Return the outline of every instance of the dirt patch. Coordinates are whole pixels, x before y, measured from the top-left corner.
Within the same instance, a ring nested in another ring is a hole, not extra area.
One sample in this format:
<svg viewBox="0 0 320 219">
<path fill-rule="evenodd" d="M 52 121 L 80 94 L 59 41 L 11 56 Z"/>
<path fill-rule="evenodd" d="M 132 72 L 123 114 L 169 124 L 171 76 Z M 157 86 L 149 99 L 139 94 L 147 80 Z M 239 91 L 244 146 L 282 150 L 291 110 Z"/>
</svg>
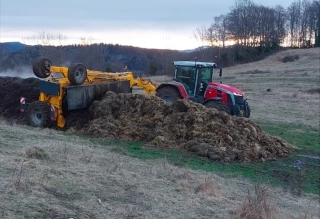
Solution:
<svg viewBox="0 0 320 219">
<path fill-rule="evenodd" d="M 220 113 L 214 109 L 209 109 L 202 105 L 185 100 L 180 100 L 171 105 L 167 105 L 164 101 L 156 97 L 149 98 L 143 95 L 135 94 L 116 94 L 113 92 L 107 92 L 101 101 L 95 101 L 90 108 L 90 112 L 93 118 L 90 122 L 81 129 L 79 133 L 100 138 L 129 140 L 132 141 L 143 141 L 148 146 L 153 146 L 182 148 L 186 150 L 211 159 L 225 162 L 238 161 L 263 161 L 276 159 L 278 157 L 286 156 L 293 150 L 293 146 L 282 140 L 280 138 L 272 137 L 264 133 L 260 127 L 248 119 L 238 118 L 232 117 L 224 113 Z"/>
<path fill-rule="evenodd" d="M 299 55 L 289 55 L 284 57 L 283 56 L 282 61 L 283 63 L 292 62 L 293 62 L 299 59 L 300 58 Z"/>
<path fill-rule="evenodd" d="M 320 94 L 320 88 L 313 88 L 315 89 L 311 89 L 307 90 L 307 93 L 314 94 Z"/>
<path fill-rule="evenodd" d="M 84 109 L 69 111 L 67 115 L 65 115 L 66 125 L 65 124 L 65 129 L 73 128 L 73 129 L 77 130 L 82 129 L 85 124 L 89 123 L 89 122 L 92 118 L 88 108 Z"/>
<path fill-rule="evenodd" d="M 251 70 L 244 72 L 238 72 L 234 74 L 240 74 L 244 75 L 249 74 L 261 74 L 272 73 L 268 70 L 266 70 L 262 71 L 258 69 L 254 69 L 256 70 Z"/>
</svg>

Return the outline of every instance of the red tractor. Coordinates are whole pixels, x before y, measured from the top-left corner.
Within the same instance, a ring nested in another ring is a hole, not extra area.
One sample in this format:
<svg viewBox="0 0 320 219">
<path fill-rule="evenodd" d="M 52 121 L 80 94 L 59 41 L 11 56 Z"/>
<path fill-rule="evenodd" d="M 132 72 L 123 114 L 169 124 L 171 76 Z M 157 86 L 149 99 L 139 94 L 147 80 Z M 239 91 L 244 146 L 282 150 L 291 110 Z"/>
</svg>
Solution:
<svg viewBox="0 0 320 219">
<path fill-rule="evenodd" d="M 176 66 L 173 82 L 164 83 L 157 87 L 157 91 L 156 95 L 169 103 L 171 103 L 179 99 L 183 99 L 184 98 L 204 105 L 209 108 L 214 108 L 220 111 L 224 111 L 230 115 L 249 118 L 250 116 L 250 108 L 247 101 L 244 97 L 244 92 L 239 89 L 222 83 L 214 83 L 213 81 L 215 74 L 215 70 L 217 67 L 216 63 L 191 61 L 176 61 L 172 63 Z M 220 69 L 219 76 L 222 77 L 222 69 Z"/>
</svg>

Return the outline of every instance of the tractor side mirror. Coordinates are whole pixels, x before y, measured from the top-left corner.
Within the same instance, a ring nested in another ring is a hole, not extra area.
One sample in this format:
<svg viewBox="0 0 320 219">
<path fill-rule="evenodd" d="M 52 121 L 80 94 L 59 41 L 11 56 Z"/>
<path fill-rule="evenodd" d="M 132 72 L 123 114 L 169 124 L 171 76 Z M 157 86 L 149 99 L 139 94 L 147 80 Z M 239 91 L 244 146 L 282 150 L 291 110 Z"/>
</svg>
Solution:
<svg viewBox="0 0 320 219">
<path fill-rule="evenodd" d="M 219 77 L 222 77 L 222 69 L 220 67 Z"/>
</svg>

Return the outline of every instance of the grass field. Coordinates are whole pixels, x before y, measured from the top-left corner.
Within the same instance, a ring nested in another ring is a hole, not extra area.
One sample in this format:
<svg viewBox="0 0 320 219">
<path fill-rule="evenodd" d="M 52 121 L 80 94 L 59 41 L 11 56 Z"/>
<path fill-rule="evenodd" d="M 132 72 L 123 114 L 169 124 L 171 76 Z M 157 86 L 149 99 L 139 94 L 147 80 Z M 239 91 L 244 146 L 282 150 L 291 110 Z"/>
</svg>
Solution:
<svg viewBox="0 0 320 219">
<path fill-rule="evenodd" d="M 115 144 L 119 146 L 118 150 L 125 154 L 145 160 L 151 159 L 165 159 L 173 165 L 181 167 L 188 168 L 222 174 L 224 176 L 245 177 L 257 182 L 267 183 L 273 185 L 279 186 L 299 196 L 303 192 L 318 194 L 320 193 L 320 169 L 320 147 L 319 136 L 316 130 L 309 130 L 303 133 L 297 133 L 297 127 L 293 126 L 289 126 L 272 124 L 261 124 L 262 128 L 268 133 L 274 136 L 278 136 L 299 147 L 299 150 L 286 158 L 282 158 L 276 161 L 261 163 L 236 163 L 222 164 L 205 159 L 183 151 L 170 149 L 161 149 L 161 150 L 146 148 L 139 142 L 105 141 L 106 140 L 89 139 L 90 141 L 104 145 L 113 145 Z"/>
<path fill-rule="evenodd" d="M 222 164 L 198 157 L 186 152 L 174 150 L 146 148 L 139 142 L 110 141 L 79 136 L 70 131 L 64 132 L 48 129 L 39 129 L 13 124 L 0 119 L 0 218 L 158 218 L 238 218 L 242 210 L 249 208 L 253 211 L 259 209 L 270 213 L 268 218 L 320 218 L 319 194 L 320 190 L 320 142 L 319 135 L 320 95 L 317 91 L 320 87 L 320 55 L 318 49 L 304 49 L 281 52 L 258 62 L 240 65 L 224 69 L 222 81 L 245 91 L 252 109 L 252 120 L 261 126 L 263 130 L 271 135 L 280 137 L 292 144 L 300 149 L 288 157 L 265 163 L 242 163 Z M 288 55 L 299 55 L 299 59 L 291 63 L 282 63 L 281 59 Z M 262 189 L 255 191 L 258 182 L 267 187 L 267 196 Z M 170 81 L 170 77 L 157 77 L 152 79 L 158 82 Z M 143 92 L 138 89 L 136 93 Z"/>
<path fill-rule="evenodd" d="M 58 131 L 48 129 L 44 130 L 0 122 L 0 192 L 0 218 L 154 218 L 237 218 L 250 192 L 254 200 L 259 200 L 258 195 L 254 193 L 255 183 L 250 175 L 248 179 L 242 177 L 244 172 L 248 175 L 251 171 L 243 171 L 242 168 L 249 168 L 245 165 L 221 165 L 173 151 L 146 150 L 140 144 L 135 142 L 100 141 L 96 139 L 88 139 L 69 133 L 62 133 Z M 302 218 L 306 215 L 310 218 L 317 218 L 319 205 L 317 195 L 304 193 L 298 194 L 278 186 L 272 186 L 267 189 L 268 195 L 266 202 L 277 218 Z"/>
</svg>

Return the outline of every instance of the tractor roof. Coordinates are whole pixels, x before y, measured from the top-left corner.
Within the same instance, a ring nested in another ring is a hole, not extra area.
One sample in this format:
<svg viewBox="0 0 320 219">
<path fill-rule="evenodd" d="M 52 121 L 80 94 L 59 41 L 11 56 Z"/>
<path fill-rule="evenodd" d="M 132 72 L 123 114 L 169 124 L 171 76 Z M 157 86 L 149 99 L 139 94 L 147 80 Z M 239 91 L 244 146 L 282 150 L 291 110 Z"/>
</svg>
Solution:
<svg viewBox="0 0 320 219">
<path fill-rule="evenodd" d="M 210 67 L 215 67 L 216 65 L 216 63 L 208 62 L 204 62 L 188 61 L 175 61 L 173 62 L 175 66 L 190 66 L 194 67 L 195 66 Z"/>
</svg>

